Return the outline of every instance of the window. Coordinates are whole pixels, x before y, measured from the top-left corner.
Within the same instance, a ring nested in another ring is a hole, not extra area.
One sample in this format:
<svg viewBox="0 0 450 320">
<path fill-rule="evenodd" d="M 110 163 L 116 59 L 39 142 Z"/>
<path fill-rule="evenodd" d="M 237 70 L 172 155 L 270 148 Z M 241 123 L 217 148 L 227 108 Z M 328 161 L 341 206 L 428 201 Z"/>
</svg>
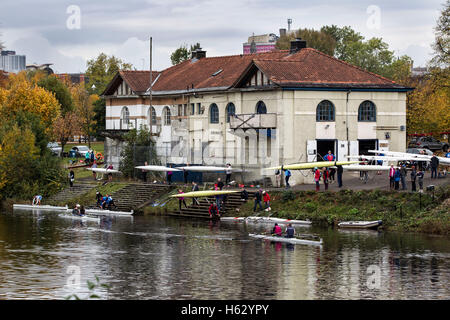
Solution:
<svg viewBox="0 0 450 320">
<path fill-rule="evenodd" d="M 183 107 L 183 115 L 186 116 L 188 115 L 187 108 L 187 104 L 184 104 Z"/>
<path fill-rule="evenodd" d="M 164 125 L 171 125 L 171 115 L 169 107 L 166 106 L 164 109 L 163 113 L 164 121 Z"/>
<path fill-rule="evenodd" d="M 197 103 L 197 108 L 199 116 L 201 114 L 203 114 L 202 109 L 201 103 Z"/>
<path fill-rule="evenodd" d="M 151 113 L 151 123 L 152 125 L 156 125 L 157 124 L 156 113 L 155 109 L 156 108 L 153 107 L 149 108 L 148 113 L 148 122 L 150 125 L 150 111 Z"/>
<path fill-rule="evenodd" d="M 178 116 L 182 116 L 183 114 L 182 115 L 183 107 L 180 103 L 178 106 Z"/>
<path fill-rule="evenodd" d="M 209 109 L 210 115 L 210 123 L 219 123 L 219 110 L 216 104 L 214 103 L 212 104 L 211 104 Z"/>
<path fill-rule="evenodd" d="M 318 105 L 316 111 L 316 121 L 320 122 L 321 121 L 335 121 L 335 108 L 333 104 L 329 101 L 327 100 L 322 100 Z"/>
<path fill-rule="evenodd" d="M 232 103 L 228 103 L 227 107 L 226 108 L 226 122 L 229 123 L 230 121 L 230 117 L 234 116 L 235 114 L 235 105 Z"/>
<path fill-rule="evenodd" d="M 193 103 L 191 103 L 191 115 L 195 115 L 195 104 Z"/>
<path fill-rule="evenodd" d="M 369 122 L 375 122 L 376 120 L 376 108 L 373 102 L 369 101 L 366 100 L 360 104 L 358 111 L 358 121 Z"/>
<path fill-rule="evenodd" d="M 265 103 L 263 101 L 259 101 L 256 106 L 256 113 L 259 114 L 265 114 L 267 113 L 267 109 Z"/>
<path fill-rule="evenodd" d="M 129 123 L 129 117 L 130 117 L 129 113 L 129 109 L 127 107 L 123 107 L 121 113 L 121 118 L 122 124 L 127 126 Z"/>
</svg>

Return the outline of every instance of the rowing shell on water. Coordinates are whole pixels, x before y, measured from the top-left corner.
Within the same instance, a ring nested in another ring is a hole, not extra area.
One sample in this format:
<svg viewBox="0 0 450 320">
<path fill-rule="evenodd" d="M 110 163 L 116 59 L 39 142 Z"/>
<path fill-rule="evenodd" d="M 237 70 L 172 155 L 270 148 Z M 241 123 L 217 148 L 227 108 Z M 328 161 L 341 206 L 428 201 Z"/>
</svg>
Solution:
<svg viewBox="0 0 450 320">
<path fill-rule="evenodd" d="M 128 212 L 122 211 L 105 210 L 101 209 L 96 209 L 90 208 L 92 209 L 85 209 L 85 213 L 87 214 L 104 215 L 126 215 L 130 216 L 133 215 L 134 211 L 132 210 Z M 72 209 L 67 209 L 67 212 L 72 212 Z"/>
<path fill-rule="evenodd" d="M 352 221 L 342 222 L 338 224 L 339 229 L 340 228 L 357 229 L 375 229 L 382 225 L 382 220 L 377 220 L 375 221 Z"/>
<path fill-rule="evenodd" d="M 287 225 L 289 224 L 301 226 L 309 226 L 312 224 L 311 221 L 301 220 L 294 220 L 278 218 L 264 217 L 251 216 L 249 217 L 223 217 L 222 216 L 221 221 L 233 221 L 237 222 L 256 223 L 275 223 Z"/>
<path fill-rule="evenodd" d="M 37 205 L 19 204 L 13 204 L 13 209 L 30 210 L 37 210 L 56 211 L 65 211 L 68 209 L 67 205 L 63 207 L 59 206 L 41 205 Z"/>
<path fill-rule="evenodd" d="M 86 169 L 94 172 L 103 173 L 122 173 L 119 170 L 103 168 L 86 168 Z"/>
<path fill-rule="evenodd" d="M 361 162 L 363 161 L 322 161 L 320 162 L 313 162 L 294 164 L 265 168 L 265 170 L 279 170 L 283 169 L 294 170 L 305 170 L 317 168 L 328 167 L 340 165 L 344 166 L 352 164 L 356 164 Z"/>
<path fill-rule="evenodd" d="M 171 167 L 153 165 L 149 165 L 147 166 L 137 166 L 134 168 L 148 171 L 155 171 L 164 172 L 175 171 L 181 171 L 181 170 L 174 168 L 169 168 Z"/>
<path fill-rule="evenodd" d="M 239 191 L 192 191 L 194 192 L 181 193 L 174 195 L 169 196 L 172 198 L 182 198 L 180 197 L 189 198 L 204 197 L 211 196 L 224 195 L 241 192 Z"/>
<path fill-rule="evenodd" d="M 323 241 L 321 238 L 320 241 L 309 240 L 296 238 L 288 238 L 282 237 L 272 236 L 257 234 L 249 234 L 250 237 L 278 242 L 284 242 L 294 244 L 300 244 L 311 245 L 322 246 Z"/>
<path fill-rule="evenodd" d="M 81 216 L 75 215 L 73 214 L 68 213 L 64 214 L 59 214 L 58 216 L 62 218 L 74 219 L 77 220 L 86 221 L 90 221 L 100 223 L 100 217 L 90 216 L 85 216 L 87 215 Z"/>
</svg>

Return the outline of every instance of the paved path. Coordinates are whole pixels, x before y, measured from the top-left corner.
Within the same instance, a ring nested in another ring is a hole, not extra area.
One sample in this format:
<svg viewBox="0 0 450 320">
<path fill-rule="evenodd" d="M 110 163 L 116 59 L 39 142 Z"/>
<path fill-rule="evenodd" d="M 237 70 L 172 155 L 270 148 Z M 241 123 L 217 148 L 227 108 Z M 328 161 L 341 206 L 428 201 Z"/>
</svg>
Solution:
<svg viewBox="0 0 450 320">
<path fill-rule="evenodd" d="M 328 191 L 338 191 L 341 189 L 364 190 L 380 189 L 385 190 L 390 190 L 388 172 L 382 172 L 381 175 L 377 175 L 376 172 L 369 172 L 369 178 L 367 184 L 360 180 L 359 176 L 359 172 L 343 172 L 343 188 L 338 188 L 337 180 L 329 185 Z M 426 171 L 423 186 L 425 192 L 427 186 L 432 185 L 438 186 L 448 184 L 450 184 L 450 174 L 447 174 L 447 178 L 435 179 L 430 179 L 431 173 Z M 315 184 L 305 184 L 301 185 L 296 185 L 291 187 L 291 190 L 315 190 Z M 409 177 L 409 172 L 406 180 L 407 186 L 407 191 L 411 191 L 411 183 Z M 274 191 L 285 189 L 284 187 L 282 188 L 267 188 L 267 190 Z M 324 191 L 324 185 L 322 179 L 320 182 L 320 191 Z M 419 188 L 418 184 L 416 179 L 416 188 Z M 401 182 L 400 184 L 400 190 L 401 188 Z"/>
</svg>

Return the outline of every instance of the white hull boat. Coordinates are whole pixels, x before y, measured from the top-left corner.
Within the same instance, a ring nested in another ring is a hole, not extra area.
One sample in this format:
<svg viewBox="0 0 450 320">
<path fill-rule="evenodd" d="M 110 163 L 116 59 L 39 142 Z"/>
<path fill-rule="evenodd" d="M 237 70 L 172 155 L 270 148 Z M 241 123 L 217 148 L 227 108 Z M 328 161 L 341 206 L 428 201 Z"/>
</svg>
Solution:
<svg viewBox="0 0 450 320">
<path fill-rule="evenodd" d="M 62 207 L 62 206 L 39 205 L 18 204 L 13 204 L 13 209 L 22 210 L 36 210 L 55 211 L 67 211 L 68 207 L 66 206 Z"/>
<path fill-rule="evenodd" d="M 249 234 L 250 237 L 260 239 L 273 241 L 278 242 L 282 242 L 294 244 L 300 244 L 309 245 L 322 246 L 323 240 L 318 241 L 303 239 L 295 238 L 288 238 L 280 236 L 273 236 L 257 234 Z"/>
<path fill-rule="evenodd" d="M 252 216 L 248 217 L 221 217 L 221 221 L 233 221 L 237 222 L 256 223 L 276 223 L 286 225 L 290 224 L 300 226 L 309 226 L 312 224 L 311 221 L 301 220 L 296 220 L 277 218 L 267 217 L 263 217 Z"/>
<path fill-rule="evenodd" d="M 352 221 L 340 222 L 338 225 L 339 228 L 354 229 L 375 229 L 382 225 L 382 220 L 377 220 L 375 221 Z"/>
<path fill-rule="evenodd" d="M 85 209 L 85 213 L 87 214 L 104 215 L 124 215 L 129 216 L 133 215 L 134 211 L 133 210 L 128 212 L 123 211 L 119 211 L 105 210 L 98 208 L 100 209 Z M 67 209 L 66 211 L 71 213 L 73 209 Z"/>
<path fill-rule="evenodd" d="M 84 222 L 90 221 L 88 222 L 95 222 L 100 223 L 100 217 L 84 215 L 85 216 L 80 216 L 69 213 L 65 213 L 67 214 L 59 214 L 58 216 L 62 218 L 77 220 L 80 220 Z"/>
</svg>

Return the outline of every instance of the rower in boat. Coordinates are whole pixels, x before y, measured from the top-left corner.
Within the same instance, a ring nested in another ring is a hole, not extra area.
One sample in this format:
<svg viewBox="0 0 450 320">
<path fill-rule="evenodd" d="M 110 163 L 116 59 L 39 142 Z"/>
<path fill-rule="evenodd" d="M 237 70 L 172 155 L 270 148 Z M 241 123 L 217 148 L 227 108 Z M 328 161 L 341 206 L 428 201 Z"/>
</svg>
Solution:
<svg viewBox="0 0 450 320">
<path fill-rule="evenodd" d="M 281 238 L 282 234 L 282 230 L 280 226 L 279 227 L 278 223 L 275 223 L 274 227 L 272 231 L 272 235 L 276 236 L 280 236 Z"/>
<path fill-rule="evenodd" d="M 74 215 L 81 216 L 81 214 L 80 205 L 78 204 L 77 203 L 75 207 L 72 211 L 73 216 Z"/>
<path fill-rule="evenodd" d="M 289 223 L 288 226 L 285 231 L 286 234 L 286 238 L 294 238 L 295 234 L 295 229 L 293 228 L 291 223 Z"/>
<path fill-rule="evenodd" d="M 32 205 L 41 205 L 42 197 L 42 195 L 37 195 L 33 198 Z"/>
</svg>

